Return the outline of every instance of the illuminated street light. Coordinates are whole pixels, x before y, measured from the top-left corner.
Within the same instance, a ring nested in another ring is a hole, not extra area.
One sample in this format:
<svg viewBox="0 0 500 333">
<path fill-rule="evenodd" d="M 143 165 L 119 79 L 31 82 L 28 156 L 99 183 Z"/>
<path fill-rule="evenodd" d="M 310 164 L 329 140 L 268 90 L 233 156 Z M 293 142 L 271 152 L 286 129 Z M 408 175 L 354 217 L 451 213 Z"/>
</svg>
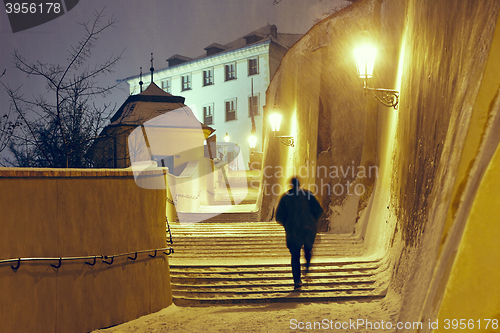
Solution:
<svg viewBox="0 0 500 333">
<path fill-rule="evenodd" d="M 282 118 L 282 115 L 278 113 L 274 113 L 269 116 L 269 119 L 271 127 L 271 131 L 272 131 L 275 138 L 279 138 L 280 140 L 284 145 L 294 147 L 294 140 L 293 136 L 277 136 L 276 133 L 280 130 L 280 126 Z"/>
<path fill-rule="evenodd" d="M 248 138 L 249 145 L 251 149 L 254 149 L 256 146 L 257 141 L 257 137 L 253 131 Z"/>
<path fill-rule="evenodd" d="M 365 45 L 354 50 L 354 54 L 356 62 L 358 74 L 359 78 L 371 78 L 373 74 L 373 68 L 377 52 L 376 48 L 369 45 Z"/>
<path fill-rule="evenodd" d="M 373 77 L 373 70 L 377 51 L 375 47 L 369 45 L 365 45 L 354 50 L 354 55 L 356 63 L 358 75 L 359 77 L 364 79 L 364 86 L 365 96 L 367 92 L 373 94 L 374 98 L 383 104 L 383 105 L 397 109 L 399 101 L 399 91 L 387 89 L 373 88 L 368 88 L 368 79 Z"/>
<path fill-rule="evenodd" d="M 269 116 L 269 119 L 271 127 L 271 131 L 274 132 L 274 133 L 279 131 L 282 118 L 282 115 L 277 113 L 274 113 Z"/>
</svg>

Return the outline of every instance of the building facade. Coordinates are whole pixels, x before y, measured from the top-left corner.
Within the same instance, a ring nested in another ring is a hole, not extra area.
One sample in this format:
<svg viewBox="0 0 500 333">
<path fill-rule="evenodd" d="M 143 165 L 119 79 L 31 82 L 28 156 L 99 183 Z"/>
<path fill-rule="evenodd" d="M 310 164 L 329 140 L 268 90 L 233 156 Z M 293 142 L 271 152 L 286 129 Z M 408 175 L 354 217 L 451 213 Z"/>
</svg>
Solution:
<svg viewBox="0 0 500 333">
<path fill-rule="evenodd" d="M 218 142 L 224 142 L 223 138 L 227 135 L 230 142 L 237 144 L 240 148 L 243 160 L 237 159 L 230 165 L 232 169 L 249 169 L 250 153 L 257 154 L 262 151 L 263 108 L 265 104 L 266 90 L 284 54 L 303 35 L 278 33 L 276 26 L 268 25 L 225 45 L 214 43 L 205 47 L 206 54 L 196 58 L 191 58 L 177 54 L 167 59 L 169 67 L 154 71 L 154 82 L 166 92 L 173 95 L 185 97 L 185 102 L 204 125 L 215 128 Z M 141 92 L 141 76 L 137 75 L 124 80 L 129 84 L 131 95 Z M 252 122 L 254 122 L 257 141 L 255 149 L 250 149 L 248 138 L 252 130 Z M 144 87 L 150 85 L 150 76 L 142 78 Z"/>
</svg>

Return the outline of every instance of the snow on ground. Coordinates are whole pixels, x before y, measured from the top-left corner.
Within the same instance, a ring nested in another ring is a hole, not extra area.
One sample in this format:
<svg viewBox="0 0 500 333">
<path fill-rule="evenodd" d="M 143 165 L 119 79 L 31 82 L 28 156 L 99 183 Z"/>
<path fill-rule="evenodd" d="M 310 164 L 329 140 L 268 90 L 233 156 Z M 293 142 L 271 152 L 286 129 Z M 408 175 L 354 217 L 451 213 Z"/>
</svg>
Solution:
<svg viewBox="0 0 500 333">
<path fill-rule="evenodd" d="M 346 332 L 394 332 L 399 307 L 395 297 L 388 296 L 381 300 L 353 301 L 346 301 L 331 303 L 279 303 L 231 306 L 189 307 L 180 307 L 173 305 L 160 311 L 114 327 L 93 331 L 110 333 L 155 332 L 282 332 L 298 331 L 319 332 L 323 331 Z M 387 329 L 388 322 L 393 325 L 393 329 Z M 339 329 L 341 324 L 345 327 Z M 368 327 L 371 322 L 372 328 Z"/>
</svg>

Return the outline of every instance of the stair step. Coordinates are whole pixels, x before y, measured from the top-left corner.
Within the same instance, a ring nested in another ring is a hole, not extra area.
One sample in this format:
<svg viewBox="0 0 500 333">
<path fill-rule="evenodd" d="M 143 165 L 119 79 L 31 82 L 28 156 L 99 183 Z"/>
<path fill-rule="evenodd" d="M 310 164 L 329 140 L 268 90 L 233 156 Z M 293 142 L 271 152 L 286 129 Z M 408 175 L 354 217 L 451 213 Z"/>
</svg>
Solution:
<svg viewBox="0 0 500 333">
<path fill-rule="evenodd" d="M 238 304 L 280 303 L 289 302 L 328 302 L 354 300 L 364 300 L 364 301 L 382 298 L 386 295 L 386 291 L 366 290 L 332 291 L 328 292 L 323 291 L 319 292 L 312 292 L 304 290 L 294 291 L 290 288 L 287 292 L 281 293 L 274 293 L 258 294 L 245 297 L 238 295 L 231 296 L 221 295 L 211 298 L 203 297 L 173 296 L 174 303 L 178 306 L 211 305 Z"/>
<path fill-rule="evenodd" d="M 267 276 L 269 275 L 236 277 L 228 277 L 227 275 L 213 276 L 188 276 L 178 275 L 172 276 L 172 286 L 182 286 L 190 288 L 198 288 L 203 287 L 216 288 L 219 286 L 241 286 L 240 282 L 244 282 L 252 287 L 264 285 L 273 285 L 280 284 L 284 281 L 291 281 L 291 271 L 286 273 Z M 373 274 L 369 274 L 365 275 L 361 274 L 345 274 L 339 275 L 316 274 L 311 274 L 307 277 L 312 281 L 311 284 L 318 285 L 330 285 L 349 284 L 368 283 L 372 284 L 376 282 L 373 278 Z"/>
<path fill-rule="evenodd" d="M 250 222 L 258 220 L 258 215 L 255 213 L 240 213 L 236 212 L 220 213 L 194 213 L 178 212 L 178 216 L 179 220 L 183 223 L 195 222 L 196 223 L 199 221 L 215 223 L 221 223 L 228 222 L 226 223 L 243 222 Z"/>
<path fill-rule="evenodd" d="M 185 288 L 174 288 L 175 291 L 178 296 L 214 297 L 221 296 L 220 293 L 243 296 L 244 297 L 250 295 L 272 293 L 288 293 L 293 286 L 293 282 L 287 285 L 281 284 L 274 286 L 261 286 L 257 287 L 251 286 L 224 287 L 216 288 L 211 287 Z M 303 285 L 302 291 L 307 292 L 318 292 L 325 291 L 329 292 L 336 291 L 372 291 L 376 289 L 371 283 L 361 283 L 360 284 L 350 285 L 346 284 L 342 285 L 335 284 L 321 285 Z"/>
<path fill-rule="evenodd" d="M 201 252 L 191 251 L 177 252 L 172 254 L 172 258 L 181 258 L 192 257 L 195 255 L 202 256 L 208 258 L 231 258 L 244 257 L 248 258 L 255 257 L 263 258 L 261 257 L 274 258 L 290 258 L 289 252 L 285 250 L 279 251 L 266 252 L 260 251 L 254 250 L 256 251 L 237 252 L 233 252 L 219 253 L 215 251 L 211 252 L 209 251 Z M 359 252 L 344 250 L 340 250 L 336 251 L 320 252 L 314 254 L 315 259 L 322 258 L 334 258 L 346 257 L 352 253 L 356 253 L 361 254 L 362 250 L 357 251 Z"/>
<path fill-rule="evenodd" d="M 170 265 L 170 271 L 185 270 L 191 272 L 208 272 L 219 273 L 250 272 L 281 272 L 289 269 L 291 263 L 287 262 L 285 263 L 263 264 L 256 264 L 240 265 L 236 264 L 218 265 L 184 265 L 174 264 Z M 385 264 L 376 261 L 374 262 L 355 262 L 323 263 L 312 262 L 309 267 L 310 272 L 344 272 L 363 271 L 374 270 L 385 267 Z M 304 263 L 300 267 L 305 268 Z"/>
<path fill-rule="evenodd" d="M 219 238 L 210 237 L 209 235 L 201 236 L 190 236 L 182 237 L 178 235 L 176 236 L 173 235 L 173 240 L 176 245 L 187 245 L 193 247 L 202 246 L 207 243 L 220 245 L 221 246 L 227 245 L 228 246 L 249 246 L 253 245 L 255 246 L 278 245 L 280 246 L 286 243 L 285 235 L 272 237 L 262 236 L 251 236 L 245 237 L 232 235 Z M 323 248 L 341 246 L 343 247 L 360 246 L 364 244 L 360 241 L 339 240 L 333 239 L 317 239 L 314 245 Z M 216 234 L 214 235 L 221 236 Z"/>
<path fill-rule="evenodd" d="M 279 246 L 283 246 L 286 242 L 285 236 L 277 237 L 279 236 L 271 237 L 236 237 L 232 236 L 221 239 L 215 239 L 207 235 L 199 237 L 197 236 L 190 236 L 182 237 L 178 236 L 173 236 L 173 240 L 177 246 L 188 246 L 193 248 L 210 243 L 211 245 L 224 246 L 268 246 L 272 245 Z M 315 247 L 327 248 L 336 247 L 350 247 L 363 246 L 363 243 L 359 241 L 353 241 L 330 239 L 317 239 L 315 243 Z"/>
<path fill-rule="evenodd" d="M 240 258 L 244 259 L 253 258 L 289 258 L 290 256 L 289 252 L 271 253 L 257 253 L 254 251 L 250 252 L 237 252 L 225 254 L 217 254 L 207 253 L 199 254 L 207 258 L 218 258 L 222 259 L 227 258 Z M 314 257 L 337 258 L 343 258 L 353 254 L 359 255 L 363 254 L 361 250 L 357 252 L 351 251 L 346 251 L 320 254 L 315 254 Z M 192 258 L 194 252 L 188 252 L 183 254 L 173 254 L 171 258 Z"/>
<path fill-rule="evenodd" d="M 290 256 L 289 252 L 283 245 L 283 248 L 273 248 L 264 250 L 258 247 L 252 248 L 240 249 L 234 250 L 223 247 L 217 247 L 201 248 L 197 250 L 193 249 L 189 249 L 175 248 L 174 257 L 177 256 L 189 254 L 194 254 L 212 256 L 222 256 L 242 254 L 249 254 L 259 256 L 267 255 L 271 256 L 282 255 Z M 335 249 L 315 249 L 313 255 L 314 257 L 321 256 L 328 256 L 328 254 L 350 253 L 359 252 L 363 252 L 361 248 L 356 251 L 353 249 L 348 250 L 341 248 Z M 225 251 L 222 254 L 221 251 Z"/>
<path fill-rule="evenodd" d="M 212 252 L 217 249 L 229 252 L 244 252 L 250 250 L 256 250 L 259 252 L 284 251 L 288 253 L 285 239 L 278 240 L 274 243 L 270 243 L 264 242 L 252 244 L 242 244 L 236 241 L 228 243 L 219 243 L 208 240 L 205 243 L 201 242 L 186 243 L 188 242 L 177 242 L 174 238 L 174 242 L 176 253 L 180 253 L 188 251 L 205 251 Z M 363 250 L 363 244 L 348 244 L 316 244 L 313 250 L 313 254 L 328 251 L 337 251 L 341 250 L 346 251 Z"/>
<path fill-rule="evenodd" d="M 251 218 L 259 217 L 256 212 L 233 212 L 217 215 L 211 220 L 194 223 L 174 223 L 170 225 L 175 251 L 170 257 L 170 272 L 174 303 L 178 305 L 199 305 L 286 302 L 323 302 L 353 299 L 368 299 L 384 297 L 385 293 L 382 276 L 385 276 L 388 265 L 386 260 L 349 260 L 348 257 L 362 257 L 364 245 L 363 240 L 356 235 L 318 234 L 315 243 L 312 262 L 307 277 L 303 278 L 304 285 L 300 291 L 293 291 L 293 281 L 290 264 L 290 254 L 286 246 L 286 237 L 283 227 L 275 222 L 252 222 Z M 196 213 L 184 217 L 196 219 Z"/>
<path fill-rule="evenodd" d="M 247 269 L 268 271 L 285 267 L 289 267 L 291 263 L 288 262 L 284 263 L 260 263 L 256 264 L 252 263 L 246 264 L 219 264 L 215 263 L 210 265 L 200 264 L 184 265 L 186 264 L 178 265 L 174 264 L 170 265 L 170 269 L 189 269 L 190 271 L 199 270 L 226 270 L 231 271 L 243 269 Z M 310 267 L 311 270 L 320 270 L 341 269 L 348 270 L 357 269 L 361 270 L 366 269 L 374 269 L 388 264 L 380 259 L 378 260 L 350 260 L 330 262 L 311 262 Z M 301 267 L 305 267 L 305 263 L 301 263 Z"/>
</svg>

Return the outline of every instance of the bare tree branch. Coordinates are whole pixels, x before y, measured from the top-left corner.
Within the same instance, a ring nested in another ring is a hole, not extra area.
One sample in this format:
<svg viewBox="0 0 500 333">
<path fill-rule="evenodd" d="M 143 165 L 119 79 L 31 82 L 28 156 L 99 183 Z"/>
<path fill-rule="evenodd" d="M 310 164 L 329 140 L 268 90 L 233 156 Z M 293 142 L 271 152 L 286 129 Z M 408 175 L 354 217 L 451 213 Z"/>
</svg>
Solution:
<svg viewBox="0 0 500 333">
<path fill-rule="evenodd" d="M 24 98 L 20 91 L 21 87 L 13 89 L 2 83 L 10 98 L 13 112 L 17 115 L 18 121 L 13 124 L 18 126 L 0 126 L 0 134 L 9 139 L 3 140 L 4 148 L 8 146 L 15 159 L 12 163 L 19 166 L 88 167 L 93 163 L 89 160 L 88 152 L 93 142 L 106 123 L 113 111 L 108 104 L 98 108 L 92 100 L 97 97 L 106 97 L 119 83 L 106 86 L 99 86 L 98 79 L 101 75 L 112 73 L 123 53 L 113 54 L 104 62 L 89 66 L 93 50 L 101 34 L 110 28 L 115 26 L 116 20 L 112 18 L 105 21 L 104 9 L 95 12 L 93 21 L 81 23 L 85 34 L 74 46 L 70 46 L 66 65 L 44 63 L 40 61 L 30 62 L 15 49 L 13 55 L 15 67 L 29 76 L 38 77 L 45 81 L 47 89 L 52 96 L 49 100 L 43 94 L 30 98 Z"/>
</svg>

